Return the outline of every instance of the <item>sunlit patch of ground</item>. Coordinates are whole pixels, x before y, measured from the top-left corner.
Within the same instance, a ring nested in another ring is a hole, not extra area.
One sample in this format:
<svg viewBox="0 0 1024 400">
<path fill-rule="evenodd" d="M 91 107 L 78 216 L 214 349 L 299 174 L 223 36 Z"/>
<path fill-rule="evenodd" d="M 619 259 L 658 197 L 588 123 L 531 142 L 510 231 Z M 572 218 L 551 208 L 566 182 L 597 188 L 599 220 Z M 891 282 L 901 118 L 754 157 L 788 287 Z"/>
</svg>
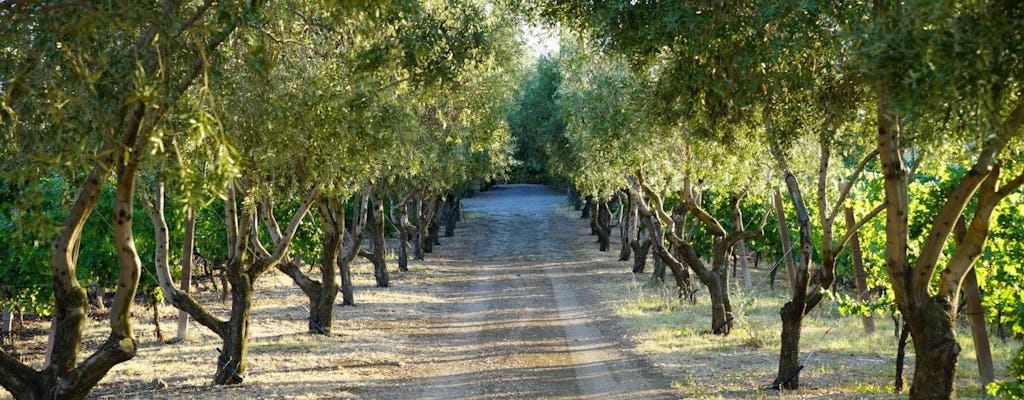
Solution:
<svg viewBox="0 0 1024 400">
<path fill-rule="evenodd" d="M 907 384 L 901 394 L 893 394 L 897 342 L 889 316 L 875 316 L 877 330 L 871 334 L 865 334 L 859 318 L 840 315 L 836 305 L 827 301 L 814 310 L 805 321 L 801 343 L 801 359 L 805 368 L 800 375 L 801 389 L 792 393 L 765 389 L 776 377 L 781 327 L 779 310 L 788 299 L 784 277 L 777 281 L 775 291 L 765 282 L 749 292 L 742 291 L 734 278 L 731 299 L 736 319 L 735 328 L 727 338 L 710 335 L 710 301 L 704 289 L 697 293 L 697 303 L 693 305 L 675 300 L 675 287 L 669 277 L 667 285 L 652 284 L 649 275 L 636 275 L 623 280 L 610 281 L 601 291 L 603 300 L 620 318 L 629 331 L 639 352 L 646 356 L 674 381 L 673 385 L 684 398 L 851 398 L 906 398 L 914 368 L 912 344 L 908 344 L 908 354 L 904 371 Z M 963 321 L 958 325 L 957 338 L 962 348 L 957 377 L 958 398 L 982 398 L 987 396 L 977 380 L 978 372 L 969 324 Z M 1004 342 L 992 336 L 992 348 L 998 379 L 1007 379 L 1006 366 L 1021 342 L 1012 339 Z M 612 268 L 628 274 L 631 263 L 614 261 L 613 254 L 596 252 L 596 245 L 584 239 L 579 245 L 591 247 L 595 265 L 602 269 Z M 756 283 L 767 270 L 755 270 Z"/>
</svg>

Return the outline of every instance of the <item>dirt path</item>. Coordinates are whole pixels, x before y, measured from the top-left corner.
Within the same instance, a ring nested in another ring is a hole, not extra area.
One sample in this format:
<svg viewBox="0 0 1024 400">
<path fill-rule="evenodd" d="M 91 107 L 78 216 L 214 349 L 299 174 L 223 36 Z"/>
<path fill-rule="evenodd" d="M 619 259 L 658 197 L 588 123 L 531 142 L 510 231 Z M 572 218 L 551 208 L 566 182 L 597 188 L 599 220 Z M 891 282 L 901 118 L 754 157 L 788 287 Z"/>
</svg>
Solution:
<svg viewBox="0 0 1024 400">
<path fill-rule="evenodd" d="M 587 273 L 572 250 L 580 223 L 555 210 L 565 198 L 540 186 L 509 185 L 464 200 L 464 210 L 470 217 L 459 236 L 473 246 L 446 260 L 446 269 L 462 277 L 445 284 L 445 298 L 451 307 L 438 323 L 413 341 L 431 354 L 429 362 L 417 364 L 410 373 L 417 377 L 400 385 L 372 393 L 381 398 L 411 397 L 439 399 L 529 398 L 601 399 L 668 398 L 667 381 L 640 359 L 622 349 L 621 334 L 591 293 L 587 292 L 598 277 Z"/>
</svg>

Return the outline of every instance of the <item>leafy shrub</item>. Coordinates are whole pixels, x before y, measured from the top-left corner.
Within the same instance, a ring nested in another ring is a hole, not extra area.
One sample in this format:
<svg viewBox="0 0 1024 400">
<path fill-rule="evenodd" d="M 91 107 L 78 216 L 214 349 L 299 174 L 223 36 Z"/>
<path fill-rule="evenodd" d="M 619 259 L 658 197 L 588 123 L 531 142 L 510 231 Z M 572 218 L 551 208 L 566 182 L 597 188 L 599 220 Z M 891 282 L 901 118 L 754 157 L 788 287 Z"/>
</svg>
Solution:
<svg viewBox="0 0 1024 400">
<path fill-rule="evenodd" d="M 1024 399 L 1024 345 L 1017 352 L 1009 367 L 1009 371 L 1012 377 L 1012 380 L 1000 381 L 990 383 L 986 388 L 990 394 L 1003 398 L 1020 399 Z"/>
</svg>

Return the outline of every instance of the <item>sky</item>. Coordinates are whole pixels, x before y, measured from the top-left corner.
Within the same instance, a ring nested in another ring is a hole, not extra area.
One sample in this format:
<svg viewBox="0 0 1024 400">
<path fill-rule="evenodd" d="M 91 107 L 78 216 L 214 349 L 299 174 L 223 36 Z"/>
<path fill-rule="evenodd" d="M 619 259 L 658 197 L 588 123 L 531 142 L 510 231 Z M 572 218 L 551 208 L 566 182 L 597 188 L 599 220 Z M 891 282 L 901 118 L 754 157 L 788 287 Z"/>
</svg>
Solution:
<svg viewBox="0 0 1024 400">
<path fill-rule="evenodd" d="M 545 55 L 557 54 L 559 47 L 559 41 L 557 27 L 553 29 L 548 27 L 538 26 L 523 25 L 521 29 L 525 43 L 533 56 L 538 57 Z"/>
</svg>

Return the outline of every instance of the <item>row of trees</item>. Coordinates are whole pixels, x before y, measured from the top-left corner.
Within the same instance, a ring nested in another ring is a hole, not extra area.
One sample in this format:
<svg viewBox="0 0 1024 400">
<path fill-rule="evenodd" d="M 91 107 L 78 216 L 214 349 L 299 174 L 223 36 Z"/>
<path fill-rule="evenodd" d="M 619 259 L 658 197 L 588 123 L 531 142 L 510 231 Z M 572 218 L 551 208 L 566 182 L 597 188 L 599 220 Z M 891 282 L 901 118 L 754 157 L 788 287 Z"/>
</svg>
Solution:
<svg viewBox="0 0 1024 400">
<path fill-rule="evenodd" d="M 789 240 L 782 203 L 771 201 L 774 189 L 788 194 L 787 209 L 799 233 L 791 247 L 796 262 L 786 266 L 793 298 L 781 308 L 782 342 L 776 385 L 792 390 L 798 387 L 800 331 L 804 317 L 819 305 L 835 282 L 844 247 L 859 238 L 890 300 L 905 320 L 917 354 L 911 398 L 952 398 L 959 347 L 953 333 L 963 290 L 980 277 L 996 322 L 1019 321 L 1020 295 L 1010 288 L 1023 280 L 1011 258 L 1018 245 L 998 221 L 1008 223 L 1020 217 L 1019 188 L 1024 181 L 1019 157 L 1024 111 L 1021 89 L 1024 6 L 1014 2 L 973 2 L 963 3 L 900 1 L 850 2 L 601 2 L 566 0 L 550 2 L 520 2 L 545 19 L 562 23 L 563 48 L 558 60 L 542 61 L 519 97 L 520 110 L 544 109 L 545 119 L 512 126 L 519 137 L 547 154 L 535 157 L 548 173 L 568 178 L 593 207 L 595 233 L 606 242 L 608 203 L 623 201 L 624 260 L 632 249 L 643 259 L 648 242 L 658 260 L 672 271 L 682 298 L 692 293 L 689 270 L 710 290 L 712 333 L 727 335 L 733 323 L 727 262 L 734 251 L 745 252 L 745 242 L 763 235 L 769 213 L 778 207 L 783 243 Z"/>
<path fill-rule="evenodd" d="M 189 315 L 224 340 L 214 383 L 239 383 L 245 376 L 249 318 L 256 281 L 274 268 L 288 274 L 310 299 L 309 332 L 330 335 L 337 293 L 345 304 L 354 304 L 349 264 L 360 255 L 374 262 L 378 286 L 389 286 L 384 239 L 393 225 L 401 232 L 400 268 L 407 268 L 407 245 L 418 259 L 436 242 L 442 221 L 453 230 L 460 194 L 505 172 L 512 162 L 512 142 L 503 121 L 521 47 L 512 15 L 478 0 L 270 3 L 250 0 L 140 3 L 7 2 L 0 6 L 0 105 L 2 169 L 0 220 L 8 234 L 0 247 L 0 306 L 51 314 L 50 341 L 42 368 L 37 369 L 0 350 L 0 385 L 20 399 L 81 398 L 115 365 L 134 357 L 137 347 L 130 314 L 143 274 L 182 312 L 182 326 Z M 220 263 L 231 305 L 229 315 L 215 315 L 188 291 L 194 255 Z M 92 355 L 80 358 L 88 304 L 83 279 L 116 290 L 109 312 L 110 336 Z M 310 275 L 303 262 L 318 266 L 319 276 Z"/>
</svg>

